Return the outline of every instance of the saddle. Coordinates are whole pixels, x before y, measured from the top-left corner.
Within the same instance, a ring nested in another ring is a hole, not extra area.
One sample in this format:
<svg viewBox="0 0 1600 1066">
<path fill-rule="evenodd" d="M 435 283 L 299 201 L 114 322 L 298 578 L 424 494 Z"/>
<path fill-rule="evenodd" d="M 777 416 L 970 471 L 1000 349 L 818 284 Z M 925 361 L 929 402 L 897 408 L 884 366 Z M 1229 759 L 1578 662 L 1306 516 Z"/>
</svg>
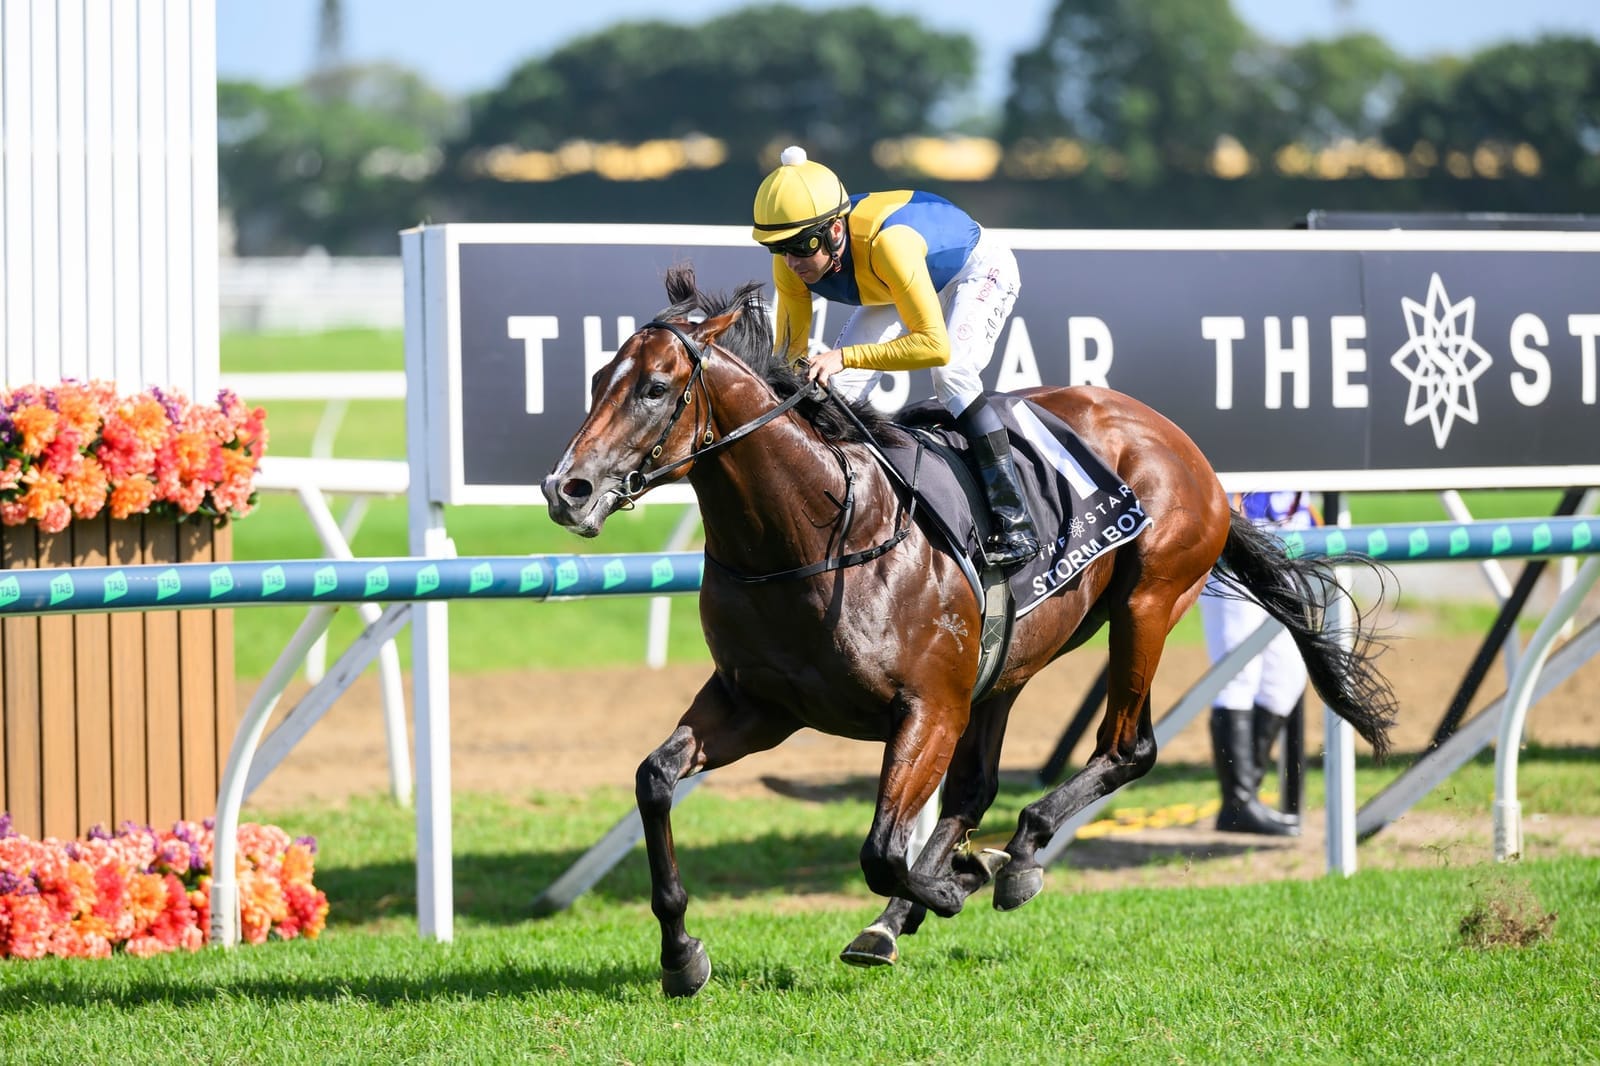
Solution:
<svg viewBox="0 0 1600 1066">
<path fill-rule="evenodd" d="M 957 560 L 979 599 L 984 618 L 975 702 L 988 692 L 1003 663 L 1015 622 L 1049 597 L 1069 587 L 1090 561 L 1138 537 L 1151 522 L 1130 488 L 1079 437 L 1071 427 L 1046 410 L 1009 394 L 988 394 L 988 401 L 1006 428 L 1021 489 L 1043 546 L 1039 556 L 1006 574 L 986 564 L 982 544 L 992 525 L 987 500 L 966 443 L 943 406 L 931 400 L 902 409 L 895 422 L 907 432 L 904 439 L 878 442 L 879 451 L 915 497 L 929 537 Z"/>
</svg>

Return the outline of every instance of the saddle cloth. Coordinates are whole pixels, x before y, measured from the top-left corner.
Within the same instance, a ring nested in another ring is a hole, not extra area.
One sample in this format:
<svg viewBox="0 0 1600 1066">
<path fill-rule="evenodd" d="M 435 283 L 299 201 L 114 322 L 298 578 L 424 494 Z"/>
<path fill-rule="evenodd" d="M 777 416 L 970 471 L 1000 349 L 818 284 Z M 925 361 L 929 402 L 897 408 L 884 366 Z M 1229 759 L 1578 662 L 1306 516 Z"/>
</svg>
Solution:
<svg viewBox="0 0 1600 1066">
<path fill-rule="evenodd" d="M 1092 560 L 1138 537 L 1152 523 L 1131 489 L 1081 440 L 1075 430 L 1049 412 L 1016 396 L 988 393 L 988 401 L 1007 430 L 1022 493 L 1043 545 L 1039 556 L 1009 573 L 1007 584 L 1019 618 L 1068 585 Z M 916 484 L 920 510 L 928 512 L 953 549 L 980 570 L 983 566 L 981 543 L 992 527 L 986 496 L 968 458 L 967 440 L 950 425 L 951 418 L 941 405 L 930 401 L 902 409 L 896 420 L 911 433 L 911 440 L 882 443 L 883 453 L 908 484 Z"/>
</svg>

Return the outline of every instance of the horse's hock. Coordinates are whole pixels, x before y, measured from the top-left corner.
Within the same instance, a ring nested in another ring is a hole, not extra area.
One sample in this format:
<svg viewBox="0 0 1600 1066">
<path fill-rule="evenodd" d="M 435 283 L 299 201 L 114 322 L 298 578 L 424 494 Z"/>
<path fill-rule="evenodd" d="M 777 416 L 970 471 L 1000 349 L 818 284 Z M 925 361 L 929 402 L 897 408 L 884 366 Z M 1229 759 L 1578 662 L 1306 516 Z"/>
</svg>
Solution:
<svg viewBox="0 0 1600 1066">
<path fill-rule="evenodd" d="M 74 838 L 94 825 L 167 824 L 179 818 L 199 819 L 212 814 L 236 719 L 232 616 L 226 609 L 6 617 L 0 624 L 0 809 L 11 813 L 14 831 L 34 837 Z M 3 529 L 3 569 L 231 561 L 231 526 L 203 520 L 177 521 L 159 518 L 102 518 L 74 522 L 60 534 L 43 534 L 32 523 Z"/>
</svg>

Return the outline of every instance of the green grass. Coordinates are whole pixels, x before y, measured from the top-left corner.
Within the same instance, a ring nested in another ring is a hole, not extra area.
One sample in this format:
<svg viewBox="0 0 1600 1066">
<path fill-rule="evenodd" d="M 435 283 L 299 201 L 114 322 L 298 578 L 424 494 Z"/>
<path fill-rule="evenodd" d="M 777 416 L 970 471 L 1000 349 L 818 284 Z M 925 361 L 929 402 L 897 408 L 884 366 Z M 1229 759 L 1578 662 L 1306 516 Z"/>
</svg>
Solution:
<svg viewBox="0 0 1600 1066">
<path fill-rule="evenodd" d="M 451 609 L 451 667 L 457 672 L 636 664 L 644 659 L 649 606 L 644 598 L 626 597 L 547 605 L 511 602 L 454 605 Z M 540 507 L 454 507 L 447 510 L 447 525 L 461 555 L 655 551 L 665 546 L 683 508 L 654 505 L 612 517 L 600 539 L 583 541 L 553 525 Z M 222 338 L 223 371 L 391 370 L 403 367 L 403 337 L 397 332 L 349 330 L 307 335 L 231 334 Z M 235 526 L 235 557 L 243 560 L 319 558 L 325 554 L 297 500 L 286 494 L 266 494 L 253 514 Z M 347 458 L 405 458 L 403 403 L 370 401 L 352 404 L 335 439 L 334 455 Z M 248 679 L 264 675 L 304 614 L 290 608 L 252 608 L 235 611 L 238 674 Z M 374 500 L 352 543 L 358 557 L 409 555 L 404 500 Z M 1442 520 L 1447 516 L 1433 493 L 1355 494 L 1349 503 L 1356 523 Z M 273 454 L 307 455 L 324 410 L 321 403 L 274 401 L 266 405 Z M 1470 510 L 1484 518 L 1550 513 L 1560 493 L 1542 490 L 1465 493 Z M 707 661 L 693 597 L 677 597 L 667 652 L 672 661 Z M 1492 605 L 1470 604 L 1445 607 L 1439 625 L 1445 633 L 1484 632 L 1495 615 Z M 342 647 L 360 630 L 355 618 L 340 618 L 333 631 L 333 648 Z M 1183 643 L 1201 640 L 1199 624 L 1187 618 L 1172 639 Z M 409 662 L 409 641 L 400 641 L 402 658 Z"/>
<path fill-rule="evenodd" d="M 410 813 L 373 798 L 338 809 L 247 813 L 320 838 L 317 881 L 334 903 L 323 938 L 154 959 L 46 960 L 0 964 L 0 1061 L 281 1062 L 932 1062 L 1149 1061 L 1591 1062 L 1600 1039 L 1596 1018 L 1600 860 L 1572 857 L 1497 867 L 1451 858 L 1432 868 L 1225 888 L 1143 888 L 1087 893 L 1077 887 L 1069 850 L 1039 898 L 1017 913 L 995 913 L 982 893 L 953 921 L 932 920 L 903 944 L 900 966 L 864 972 L 839 965 L 834 955 L 880 907 L 861 885 L 855 854 L 871 814 L 868 800 L 847 792 L 832 803 L 696 792 L 675 814 L 676 845 L 690 894 L 689 930 L 706 941 L 715 974 L 696 1000 L 664 1001 L 657 988 L 657 932 L 638 849 L 568 912 L 530 920 L 529 899 L 630 805 L 625 793 L 456 797 L 456 942 L 443 946 L 415 936 Z M 1461 919 L 1490 902 L 1521 899 L 1559 916 L 1550 937 L 1528 946 L 1479 949 L 1462 943 Z M 1524 781 L 1576 810 L 1563 774 L 1576 761 L 1592 783 L 1594 756 L 1553 758 L 1534 750 L 1524 764 Z M 1464 770 L 1459 808 L 1485 819 L 1488 805 L 1473 797 L 1485 768 Z M 997 818 L 1009 819 L 1030 790 L 1007 786 Z M 1188 787 L 1178 767 L 1154 788 Z"/>
</svg>

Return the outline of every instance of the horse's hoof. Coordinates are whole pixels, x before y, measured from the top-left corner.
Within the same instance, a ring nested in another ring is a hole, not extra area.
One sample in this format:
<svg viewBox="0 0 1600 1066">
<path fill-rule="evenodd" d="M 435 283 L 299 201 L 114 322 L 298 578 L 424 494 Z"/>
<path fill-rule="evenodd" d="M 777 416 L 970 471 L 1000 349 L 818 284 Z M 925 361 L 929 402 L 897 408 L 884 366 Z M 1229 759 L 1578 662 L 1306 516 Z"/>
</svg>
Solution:
<svg viewBox="0 0 1600 1066">
<path fill-rule="evenodd" d="M 896 937 L 883 926 L 875 924 L 859 933 L 840 954 L 840 960 L 847 964 L 864 967 L 872 967 L 895 964 L 898 957 Z"/>
<path fill-rule="evenodd" d="M 1044 883 L 1044 872 L 1041 866 L 1035 865 L 1020 868 L 1008 865 L 1000 872 L 995 881 L 993 905 L 996 910 L 1009 911 L 1020 907 L 1040 892 Z"/>
<path fill-rule="evenodd" d="M 663 969 L 661 979 L 663 992 L 669 997 L 678 998 L 692 997 L 702 989 L 709 979 L 711 971 L 708 955 L 701 941 L 694 939 L 690 960 L 682 967 L 676 970 Z"/>
<path fill-rule="evenodd" d="M 999 873 L 1011 860 L 1010 854 L 1003 850 L 991 848 L 983 848 L 977 857 L 979 862 L 987 874 L 986 880 L 993 880 Z"/>
</svg>

